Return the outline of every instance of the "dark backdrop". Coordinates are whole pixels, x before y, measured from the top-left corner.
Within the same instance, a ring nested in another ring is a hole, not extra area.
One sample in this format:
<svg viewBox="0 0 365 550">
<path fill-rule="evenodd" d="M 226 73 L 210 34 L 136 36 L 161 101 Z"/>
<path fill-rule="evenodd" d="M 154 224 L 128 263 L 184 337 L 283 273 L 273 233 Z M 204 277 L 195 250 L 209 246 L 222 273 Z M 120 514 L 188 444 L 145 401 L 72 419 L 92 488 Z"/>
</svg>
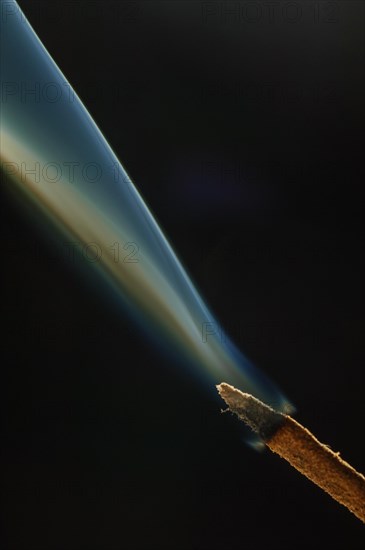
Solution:
<svg viewBox="0 0 365 550">
<path fill-rule="evenodd" d="M 22 1 L 21 5 L 48 50 L 84 102 L 156 216 L 207 301 L 242 350 L 275 379 L 298 408 L 297 418 L 360 470 L 364 471 L 364 416 L 363 185 L 364 3 L 355 1 L 316 2 L 82 1 Z M 272 454 L 258 454 L 243 443 L 236 421 L 220 414 L 212 388 L 204 392 L 182 368 L 178 368 L 121 313 L 52 246 L 11 198 L 3 196 L 1 214 L 3 274 L 2 457 L 1 461 L 4 549 L 234 550 L 244 548 L 310 548 L 361 549 L 363 530 L 358 520 Z"/>
</svg>

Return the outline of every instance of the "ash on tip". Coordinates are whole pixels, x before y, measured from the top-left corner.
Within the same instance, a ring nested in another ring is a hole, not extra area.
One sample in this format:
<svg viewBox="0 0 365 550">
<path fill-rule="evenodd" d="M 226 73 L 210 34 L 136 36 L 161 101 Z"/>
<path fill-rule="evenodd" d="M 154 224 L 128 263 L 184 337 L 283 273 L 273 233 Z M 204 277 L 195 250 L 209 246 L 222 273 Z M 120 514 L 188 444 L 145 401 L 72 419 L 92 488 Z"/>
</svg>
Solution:
<svg viewBox="0 0 365 550">
<path fill-rule="evenodd" d="M 285 415 L 276 411 L 250 394 L 241 392 L 241 391 L 226 383 L 222 383 L 217 386 L 219 394 L 228 406 L 230 411 L 237 415 L 243 421 L 254 431 L 256 432 L 265 440 L 269 439 L 278 430 L 285 420 Z"/>
</svg>

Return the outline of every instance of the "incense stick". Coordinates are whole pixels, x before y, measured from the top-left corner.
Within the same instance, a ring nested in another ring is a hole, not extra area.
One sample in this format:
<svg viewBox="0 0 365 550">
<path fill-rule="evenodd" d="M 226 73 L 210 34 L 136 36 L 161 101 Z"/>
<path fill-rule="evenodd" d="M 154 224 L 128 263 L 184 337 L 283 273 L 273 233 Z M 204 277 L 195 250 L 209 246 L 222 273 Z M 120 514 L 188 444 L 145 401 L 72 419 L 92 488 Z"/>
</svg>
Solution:
<svg viewBox="0 0 365 550">
<path fill-rule="evenodd" d="M 283 458 L 314 483 L 320 487 L 338 502 L 345 506 L 362 521 L 365 523 L 365 477 L 356 470 L 328 447 L 317 440 L 312 433 L 289 416 L 275 411 L 270 407 L 249 394 L 244 393 L 230 385 L 223 383 L 216 386 L 221 396 L 231 410 L 265 441 L 266 446 Z"/>
</svg>

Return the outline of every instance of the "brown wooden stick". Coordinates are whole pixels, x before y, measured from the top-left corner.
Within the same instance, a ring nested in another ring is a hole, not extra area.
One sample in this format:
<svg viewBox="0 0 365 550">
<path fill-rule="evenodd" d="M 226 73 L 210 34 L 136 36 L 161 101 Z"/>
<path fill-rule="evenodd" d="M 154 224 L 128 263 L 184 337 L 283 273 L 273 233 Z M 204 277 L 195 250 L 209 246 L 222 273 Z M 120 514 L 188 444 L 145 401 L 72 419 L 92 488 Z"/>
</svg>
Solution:
<svg viewBox="0 0 365 550">
<path fill-rule="evenodd" d="M 217 387 L 220 394 L 227 404 L 230 410 L 260 435 L 270 449 L 286 460 L 300 472 L 330 495 L 334 499 L 345 506 L 362 521 L 365 523 L 365 477 L 356 470 L 328 447 L 317 440 L 312 433 L 289 416 L 277 412 L 251 395 L 242 392 L 227 384 L 221 384 Z"/>
</svg>

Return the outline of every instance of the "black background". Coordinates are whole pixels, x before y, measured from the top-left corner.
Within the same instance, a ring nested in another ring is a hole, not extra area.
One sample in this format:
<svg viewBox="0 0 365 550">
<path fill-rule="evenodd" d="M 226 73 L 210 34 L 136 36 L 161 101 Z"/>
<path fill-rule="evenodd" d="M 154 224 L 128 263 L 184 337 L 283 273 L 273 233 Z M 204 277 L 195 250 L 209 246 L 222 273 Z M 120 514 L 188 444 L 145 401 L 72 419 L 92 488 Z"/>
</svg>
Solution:
<svg viewBox="0 0 365 550">
<path fill-rule="evenodd" d="M 156 216 L 208 303 L 242 350 L 275 379 L 298 408 L 297 418 L 360 470 L 364 471 L 363 220 L 364 2 L 279 2 L 270 18 L 263 2 L 140 1 L 136 2 L 22 1 L 21 5 L 40 38 L 80 96 Z M 105 300 L 96 283 L 88 282 L 41 234 L 12 198 L 2 195 L 3 318 L 5 322 L 2 375 L 2 457 L 1 461 L 4 549 L 234 550 L 244 548 L 312 548 L 361 549 L 364 534 L 361 522 L 273 455 L 256 453 L 243 443 L 237 422 L 227 415 L 221 415 L 214 397 L 215 387 L 203 389 L 147 339 L 126 315 Z M 227 8 L 240 11 L 227 16 Z"/>
</svg>

